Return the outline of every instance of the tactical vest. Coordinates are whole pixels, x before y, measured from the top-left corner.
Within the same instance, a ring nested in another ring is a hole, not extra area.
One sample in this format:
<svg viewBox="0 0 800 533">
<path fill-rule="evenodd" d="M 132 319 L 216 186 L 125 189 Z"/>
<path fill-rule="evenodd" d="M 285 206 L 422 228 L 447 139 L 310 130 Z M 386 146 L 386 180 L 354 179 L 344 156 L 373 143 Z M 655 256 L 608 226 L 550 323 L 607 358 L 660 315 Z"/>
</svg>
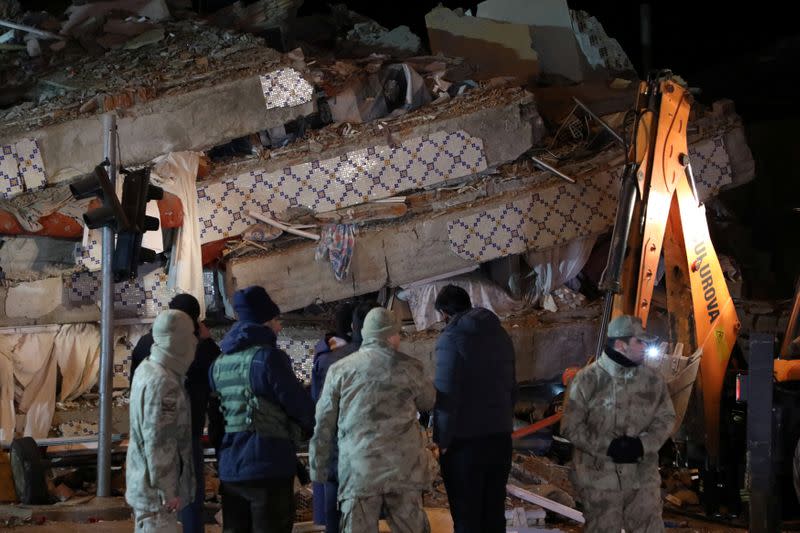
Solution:
<svg viewBox="0 0 800 533">
<path fill-rule="evenodd" d="M 213 366 L 212 374 L 216 390 L 221 400 L 221 407 L 225 422 L 225 433 L 232 433 L 250 431 L 266 437 L 290 439 L 296 442 L 302 440 L 302 430 L 286 413 L 281 407 L 263 397 L 256 396 L 252 389 L 250 377 L 251 362 L 260 349 L 271 349 L 265 346 L 252 346 L 242 351 L 225 354 L 217 359 Z"/>
</svg>

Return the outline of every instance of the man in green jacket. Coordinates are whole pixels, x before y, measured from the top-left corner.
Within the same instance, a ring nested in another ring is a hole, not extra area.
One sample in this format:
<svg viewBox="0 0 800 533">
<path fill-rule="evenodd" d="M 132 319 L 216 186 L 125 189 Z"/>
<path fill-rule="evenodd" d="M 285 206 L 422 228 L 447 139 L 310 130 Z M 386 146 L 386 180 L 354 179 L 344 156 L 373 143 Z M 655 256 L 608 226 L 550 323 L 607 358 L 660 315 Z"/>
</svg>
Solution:
<svg viewBox="0 0 800 533">
<path fill-rule="evenodd" d="M 646 337 L 639 318 L 623 315 L 609 322 L 606 349 L 599 359 L 579 372 L 570 385 L 562 423 L 562 432 L 574 445 L 574 482 L 584 507 L 587 533 L 600 532 L 607 533 L 625 531 L 648 533 L 664 531 L 657 452 L 671 434 L 675 420 L 675 412 L 665 382 L 658 372 L 643 365 Z"/>
<path fill-rule="evenodd" d="M 399 328 L 392 313 L 382 308 L 376 308 L 367 313 L 362 330 L 363 344 L 358 351 L 330 367 L 316 411 L 316 428 L 310 444 L 311 479 L 319 483 L 327 481 L 334 437 L 338 435 L 339 454 L 338 475 L 339 486 L 338 499 L 342 513 L 341 530 L 345 533 L 376 531 L 382 507 L 394 533 L 428 533 L 430 528 L 422 503 L 422 491 L 430 486 L 432 456 L 425 446 L 421 427 L 417 419 L 417 412 L 433 409 L 436 392 L 431 381 L 425 378 L 422 362 L 396 350 L 400 343 Z"/>
</svg>

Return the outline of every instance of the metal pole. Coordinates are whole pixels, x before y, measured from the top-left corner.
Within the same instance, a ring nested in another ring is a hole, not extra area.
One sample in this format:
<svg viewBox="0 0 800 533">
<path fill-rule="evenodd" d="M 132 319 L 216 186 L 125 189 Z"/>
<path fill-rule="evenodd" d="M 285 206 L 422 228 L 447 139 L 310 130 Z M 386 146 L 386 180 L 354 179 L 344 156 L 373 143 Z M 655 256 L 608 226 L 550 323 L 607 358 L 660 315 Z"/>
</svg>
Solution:
<svg viewBox="0 0 800 533">
<path fill-rule="evenodd" d="M 112 397 L 113 341 L 113 298 L 114 284 L 112 268 L 114 245 L 114 230 L 104 226 L 102 236 L 102 282 L 101 315 L 101 353 L 99 382 L 100 404 L 99 435 L 97 461 L 97 484 L 96 488 L 98 497 L 110 497 L 111 479 Z M 109 163 L 108 174 L 111 185 L 115 186 L 117 174 L 117 142 L 116 117 L 112 114 L 106 114 L 103 121 L 104 137 L 104 156 Z"/>
<path fill-rule="evenodd" d="M 621 292 L 621 276 L 634 208 L 638 192 L 636 176 L 636 165 L 628 163 L 624 170 L 620 191 L 615 223 L 613 229 L 607 264 L 600 283 L 600 288 L 606 292 L 605 296 L 595 355 L 598 359 L 602 353 L 606 339 L 606 332 L 612 309 L 614 294 Z"/>
<path fill-rule="evenodd" d="M 618 133 L 606 122 L 597 115 L 587 106 L 574 96 L 573 101 L 586 113 L 594 120 L 600 124 L 620 145 L 627 153 L 628 149 L 628 146 L 624 138 Z"/>
<path fill-rule="evenodd" d="M 541 168 L 572 184 L 576 183 L 576 181 L 543 161 L 531 155 L 531 160 Z"/>
<path fill-rule="evenodd" d="M 747 400 L 747 441 L 751 484 L 750 505 L 750 531 L 756 533 L 771 533 L 779 531 L 778 520 L 773 493 L 774 480 L 773 457 L 773 386 L 774 348 L 772 335 L 753 333 L 750 339 L 750 349 Z"/>
</svg>

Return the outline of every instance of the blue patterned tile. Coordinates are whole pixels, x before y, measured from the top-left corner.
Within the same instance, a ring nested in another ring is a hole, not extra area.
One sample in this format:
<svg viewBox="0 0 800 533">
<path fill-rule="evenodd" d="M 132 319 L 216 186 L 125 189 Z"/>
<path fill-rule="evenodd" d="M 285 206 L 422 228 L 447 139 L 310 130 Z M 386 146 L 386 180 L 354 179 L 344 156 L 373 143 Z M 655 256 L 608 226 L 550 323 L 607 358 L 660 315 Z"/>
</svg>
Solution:
<svg viewBox="0 0 800 533">
<path fill-rule="evenodd" d="M 447 180 L 475 174 L 488 168 L 481 140 L 461 131 L 436 133 L 411 139 L 396 147 L 381 145 L 353 151 L 336 157 L 300 163 L 271 173 L 248 173 L 220 182 L 198 188 L 198 201 L 201 241 L 205 243 L 240 234 L 255 221 L 245 214 L 247 210 L 255 210 L 273 216 L 292 206 L 305 206 L 317 212 L 323 212 L 392 196 L 402 191 L 429 186 Z"/>
</svg>

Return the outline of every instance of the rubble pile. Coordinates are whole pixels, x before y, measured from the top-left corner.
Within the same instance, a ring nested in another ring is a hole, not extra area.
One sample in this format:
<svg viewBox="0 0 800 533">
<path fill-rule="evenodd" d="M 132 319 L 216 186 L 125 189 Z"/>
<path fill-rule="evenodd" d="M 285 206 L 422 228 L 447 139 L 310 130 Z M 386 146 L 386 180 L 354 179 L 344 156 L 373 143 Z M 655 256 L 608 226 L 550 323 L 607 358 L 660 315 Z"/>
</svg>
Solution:
<svg viewBox="0 0 800 533">
<path fill-rule="evenodd" d="M 473 304 L 495 310 L 518 345 L 517 380 L 560 383 L 565 368 L 582 366 L 594 349 L 599 313 L 598 284 L 607 256 L 624 150 L 572 98 L 582 99 L 610 126 L 627 138 L 634 126 L 629 111 L 639 81 L 627 56 L 590 13 L 570 11 L 566 2 L 552 2 L 552 12 L 534 2 L 482 1 L 475 16 L 437 6 L 426 18 L 430 49 L 406 27 L 388 28 L 341 6 L 305 22 L 296 16 L 302 0 L 236 2 L 209 15 L 173 10 L 160 0 L 75 3 L 62 21 L 46 14 L 23 14 L 14 2 L 2 3 L 0 15 L 26 26 L 11 31 L 6 52 L 10 64 L 0 67 L 0 80 L 14 85 L 0 109 L 2 149 L 20 144 L 19 136 L 31 134 L 38 156 L 45 155 L 40 169 L 46 190 L 65 185 L 101 148 L 92 119 L 114 111 L 120 122 L 120 162 L 125 166 L 163 165 L 165 156 L 197 157 L 196 165 L 186 164 L 186 183 L 179 200 L 187 219 L 163 232 L 165 251 L 147 274 L 118 290 L 117 302 L 138 319 L 153 318 L 177 286 L 169 263 L 187 233 L 202 253 L 192 266 L 196 278 L 203 277 L 206 314 L 225 326 L 233 315 L 226 297 L 250 283 L 266 286 L 292 325 L 309 329 L 303 338 L 286 334 L 281 339 L 300 374 L 313 358 L 313 343 L 330 323 L 337 301 L 373 297 L 402 316 L 406 352 L 421 359 L 432 374 L 433 344 L 441 324 L 424 310 L 431 308 L 430 294 L 444 282 L 469 287 Z M 581 503 L 569 479 L 568 447 L 551 427 L 544 436 L 547 456 L 515 451 L 507 507 L 510 526 L 534 527 L 546 520 L 571 527 Z M 690 150 L 697 161 L 701 202 L 754 176 L 741 122 L 729 102 L 694 105 L 688 126 Z M 96 321 L 97 236 L 87 230 L 78 250 L 77 264 L 57 271 L 64 276 L 53 305 L 41 314 L 0 315 L 0 325 L 65 320 Z M 57 404 L 49 436 L 76 437 L 98 432 L 95 422 L 78 413 L 97 410 L 97 395 Z M 679 507 L 696 505 L 696 482 L 685 471 L 669 472 L 665 478 L 665 499 Z M 53 472 L 49 495 L 67 502 L 92 491 L 76 470 Z M 557 413 L 553 398 L 519 408 L 527 425 Z M 11 183 L 43 158 L 16 156 L 2 169 Z M 780 313 L 753 308 L 751 330 L 769 330 Z M 447 507 L 446 494 L 440 477 L 425 496 L 427 506 Z M 219 482 L 210 466 L 206 477 L 206 502 L 218 503 Z M 308 489 L 298 490 L 298 519 L 308 520 Z M 724 263 L 729 281 L 742 282 L 734 259 Z M 0 213 L 13 223 L 15 206 L 0 199 Z M 127 396 L 118 390 L 113 401 L 118 412 L 126 410 Z M 114 386 L 127 386 L 121 359 Z M 316 38 L 307 34 L 319 22 L 328 30 Z M 9 290 L 22 285 L 23 277 L 5 280 Z M 42 193 L 34 186 L 19 186 L 27 196 Z M 46 212 L 66 214 L 64 204 Z M 543 168 L 542 160 L 564 175 Z M 175 175 L 158 175 L 167 184 Z"/>
<path fill-rule="evenodd" d="M 53 58 L 53 64 L 36 77 L 23 103 L 0 112 L 0 135 L 32 129 L 81 117 L 140 105 L 155 99 L 217 84 L 267 70 L 281 62 L 280 55 L 263 44 L 263 40 L 248 34 L 238 34 L 189 21 L 161 23 L 161 39 L 150 44 L 157 46 L 157 54 L 149 47 L 111 49 L 100 56 L 87 55 L 79 50 Z"/>
</svg>

